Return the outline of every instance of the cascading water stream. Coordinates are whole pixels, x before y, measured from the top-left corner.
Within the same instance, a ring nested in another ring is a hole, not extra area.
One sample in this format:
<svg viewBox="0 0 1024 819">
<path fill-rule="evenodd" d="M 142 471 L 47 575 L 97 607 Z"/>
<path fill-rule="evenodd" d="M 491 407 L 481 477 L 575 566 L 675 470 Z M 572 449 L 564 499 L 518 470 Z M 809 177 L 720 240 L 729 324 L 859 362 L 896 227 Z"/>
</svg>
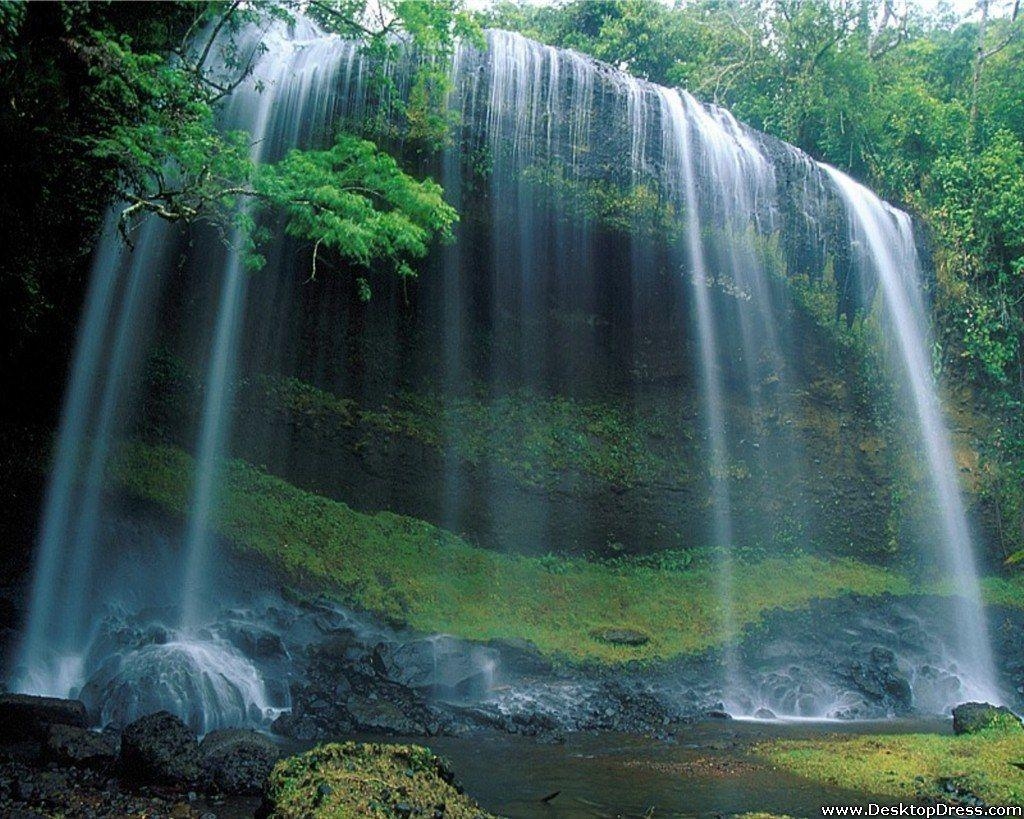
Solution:
<svg viewBox="0 0 1024 819">
<path fill-rule="evenodd" d="M 190 517 L 186 535 L 181 624 L 184 629 L 195 630 L 201 623 L 208 589 L 205 580 L 211 536 L 211 519 L 218 496 L 217 484 L 227 439 L 230 433 L 230 416 L 241 313 L 243 309 L 246 270 L 243 255 L 247 229 L 240 227 L 234 230 L 230 238 L 207 376 L 201 426 L 197 449 L 195 475 Z M 252 135 L 251 160 L 258 165 L 265 151 L 271 113 L 291 65 L 287 52 L 278 51 L 261 63 L 260 81 L 266 83 L 266 90 L 242 88 L 233 95 L 229 117 L 232 129 L 242 128 Z M 248 215 L 252 204 L 245 201 L 241 206 L 242 214 Z"/>
<path fill-rule="evenodd" d="M 699 335 L 701 379 L 706 403 L 704 412 L 706 429 L 710 445 L 710 481 L 712 489 L 713 545 L 720 555 L 718 562 L 717 587 L 722 612 L 721 635 L 723 639 L 725 675 L 723 682 L 727 697 L 740 682 L 739 662 L 734 650 L 735 622 L 732 554 L 734 539 L 731 515 L 732 505 L 728 480 L 729 455 L 726 440 L 726 424 L 720 374 L 719 347 L 716 324 L 708 292 L 711 286 L 704 252 L 691 141 L 691 122 L 678 91 L 658 89 L 662 104 L 663 147 L 666 155 L 665 167 L 683 181 L 687 242 Z"/>
<path fill-rule="evenodd" d="M 125 405 L 139 375 L 140 357 L 151 328 L 145 317 L 155 306 L 162 256 L 173 243 L 168 227 L 157 220 L 146 222 L 132 250 L 122 247 L 112 214 L 93 264 L 94 271 L 75 359 L 42 526 L 29 621 L 19 664 L 17 689 L 54 696 L 81 695 L 105 721 L 123 723 L 147 710 L 167 706 L 201 730 L 262 720 L 274 710 L 255 666 L 232 646 L 201 628 L 211 614 L 209 551 L 220 464 L 230 435 L 235 366 L 245 294 L 244 233 L 240 227 L 230 236 L 207 371 L 191 511 L 184 539 L 183 581 L 162 601 L 177 609 L 170 640 L 162 624 L 156 629 L 158 644 L 143 642 L 107 649 L 96 658 L 93 643 L 105 641 L 103 611 L 123 597 L 150 604 L 155 589 L 142 587 L 143 569 L 125 579 L 123 563 L 106 568 L 123 582 L 120 587 L 104 575 L 97 553 L 103 521 L 107 475 L 118 437 L 123 434 Z M 302 24 L 299 37 L 280 37 L 277 28 L 267 36 L 269 54 L 258 62 L 253 84 L 237 90 L 226 113 L 225 127 L 249 131 L 253 138 L 251 159 L 258 164 L 271 150 L 282 151 L 295 144 L 300 128 L 318 128 L 332 116 L 335 75 L 339 63 L 355 49 Z M 282 134 L 279 119 L 291 113 Z M 215 243 L 209 258 L 218 256 Z"/>
<path fill-rule="evenodd" d="M 710 684 L 738 714 L 766 704 L 780 714 L 831 716 L 827 690 L 805 708 L 792 679 L 784 695 L 764 704 L 749 694 L 751 673 L 734 647 L 738 621 L 734 549 L 763 545 L 740 499 L 756 493 L 813 526 L 798 487 L 776 486 L 772 478 L 809 478 L 800 431 L 786 425 L 799 411 L 796 385 L 785 384 L 794 351 L 777 273 L 788 264 L 796 275 L 813 276 L 834 248 L 852 246 L 866 304 L 877 278 L 912 398 L 910 419 L 919 432 L 944 527 L 943 560 L 958 593 L 962 632 L 954 651 L 965 692 L 994 699 L 996 690 L 966 517 L 928 363 L 927 332 L 910 221 L 849 179 L 680 92 L 646 83 L 572 52 L 547 47 L 506 32 L 488 32 L 486 52 L 464 44 L 455 51 L 449 106 L 458 125 L 438 167 L 449 198 L 464 213 L 457 244 L 441 250 L 419 286 L 440 330 L 426 320 L 408 348 L 391 325 L 394 360 L 412 359 L 423 336 L 435 343 L 447 395 L 482 394 L 495 405 L 519 389 L 532 397 L 563 388 L 586 395 L 604 389 L 608 361 L 629 370 L 626 391 L 639 410 L 668 383 L 693 383 L 708 484 L 689 497 L 704 508 L 698 529 L 714 551 L 724 674 Z M 202 730 L 239 722 L 258 723 L 273 705 L 256 665 L 219 635 L 214 623 L 215 524 L 222 461 L 238 450 L 236 386 L 247 376 L 278 371 L 344 386 L 348 370 L 324 356 L 301 372 L 312 356 L 301 345 L 346 348 L 336 340 L 347 332 L 324 299 L 312 345 L 296 291 L 295 253 L 279 225 L 258 280 L 245 271 L 242 231 L 236 231 L 226 251 L 219 240 L 196 230 L 186 241 L 155 221 L 144 226 L 133 254 L 119 247 L 112 219 L 97 251 L 48 491 L 18 689 L 63 696 L 81 691 L 104 721 L 122 722 L 146 708 L 170 707 Z M 111 547 L 105 480 L 132 413 L 150 339 L 147 318 L 176 296 L 185 304 L 210 303 L 210 314 L 197 317 L 199 342 L 184 329 L 179 344 L 210 351 L 196 366 L 202 390 L 198 420 L 183 446 L 195 445 L 195 476 L 181 550 L 169 546 L 166 566 L 139 544 L 121 554 Z M 224 127 L 249 131 L 254 162 L 273 161 L 290 148 L 320 146 L 336 128 L 364 128 L 377 114 L 368 64 L 357 44 L 325 36 L 302 20 L 287 37 L 274 27 L 254 73 L 263 90 L 240 86 L 224 113 Z M 444 428 L 438 523 L 457 532 L 478 516 L 522 551 L 546 552 L 559 523 L 552 497 L 540 492 L 510 513 L 504 507 L 500 459 L 468 467 L 461 446 L 467 421 Z M 593 506 L 584 508 L 572 547 L 611 547 Z M 624 216 L 609 206 L 615 186 L 644 193 L 657 218 L 637 207 Z M 771 411 L 785 430 L 753 443 L 744 437 L 744 411 L 759 421 Z M 112 606 L 145 624 L 117 630 L 131 635 L 126 643 L 101 635 Z M 608 212 L 634 229 L 622 251 L 599 224 Z M 179 266 L 173 250 L 193 266 L 183 295 L 159 286 Z M 353 387 L 383 391 L 402 383 L 398 365 Z M 408 68 L 401 59 L 382 67 L 399 95 L 408 91 Z M 624 511 L 641 487 L 616 487 Z M 836 229 L 829 215 L 837 204 L 850 223 Z M 480 334 L 488 337 L 483 352 L 468 350 Z M 389 494 L 364 503 L 375 510 L 391 499 Z M 609 330 L 622 311 L 628 331 Z M 481 230 L 474 206 L 491 221 Z M 473 189 L 486 175 L 486 197 Z M 540 447 L 534 467 L 550 456 Z"/>
<path fill-rule="evenodd" d="M 896 343 L 899 364 L 908 386 L 937 510 L 941 520 L 941 554 L 946 575 L 952 579 L 953 592 L 963 602 L 956 613 L 958 641 L 956 655 L 968 697 L 1001 703 L 1002 699 L 997 685 L 969 524 L 956 474 L 956 465 L 931 372 L 927 315 L 921 295 L 921 268 L 909 215 L 885 204 L 869 190 L 832 167 L 822 165 L 846 202 L 853 244 L 861 249 L 865 262 L 874 268 L 882 291 L 882 302 Z"/>
<path fill-rule="evenodd" d="M 114 312 L 120 264 L 120 240 L 116 228 L 116 217 L 111 216 L 107 222 L 94 258 L 92 279 L 87 297 L 58 436 L 53 472 L 48 486 L 41 525 L 36 568 L 32 591 L 32 612 L 23 641 L 20 679 L 15 682 L 16 688 L 58 696 L 80 683 L 82 658 L 61 630 L 64 622 L 79 613 L 64 610 L 60 598 L 70 579 L 64 574 L 76 548 L 85 550 L 87 544 L 75 544 L 72 539 L 80 497 L 78 469 L 91 448 L 89 430 L 96 393 L 103 376 L 101 369 L 106 329 Z"/>
</svg>

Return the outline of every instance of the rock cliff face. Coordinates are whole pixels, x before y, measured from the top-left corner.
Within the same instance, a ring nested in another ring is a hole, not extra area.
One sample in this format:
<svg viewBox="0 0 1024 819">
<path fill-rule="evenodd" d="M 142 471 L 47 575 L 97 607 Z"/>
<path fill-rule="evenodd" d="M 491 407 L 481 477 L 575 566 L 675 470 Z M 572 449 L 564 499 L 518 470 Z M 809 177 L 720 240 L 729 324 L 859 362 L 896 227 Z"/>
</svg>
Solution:
<svg viewBox="0 0 1024 819">
<path fill-rule="evenodd" d="M 439 179 L 462 215 L 455 242 L 437 251 L 412 282 L 372 276 L 373 299 L 364 305 L 354 295 L 350 270 L 339 269 L 309 284 L 309 258 L 283 238 L 268 269 L 251 280 L 240 363 L 243 379 L 233 451 L 295 482 L 370 510 L 393 509 L 466 533 L 479 545 L 523 552 L 644 552 L 712 545 L 715 481 L 728 483 L 737 541 L 753 548 L 800 544 L 835 552 L 889 553 L 900 536 L 894 490 L 896 454 L 877 405 L 891 403 L 878 362 L 865 365 L 848 322 L 869 312 L 876 288 L 873 271 L 850 244 L 847 213 L 823 170 L 799 150 L 736 122 L 728 113 L 642 81 L 576 53 L 549 48 L 505 32 L 488 32 L 488 50 L 461 49 L 454 61 L 450 145 L 439 153 L 419 154 L 406 144 L 408 158 Z M 162 347 L 172 353 L 156 365 L 149 428 L 190 447 L 198 421 L 189 416 L 190 374 L 202 367 L 189 298 L 169 298 Z M 378 104 L 369 66 L 353 51 L 340 64 L 331 120 L 366 129 Z M 715 464 L 708 429 L 709 377 L 723 390 L 725 455 Z M 198 258 L 183 266 L 181 293 L 196 293 L 207 273 Z M 698 280 L 711 300 L 702 324 L 694 295 Z M 696 275 L 693 230 L 699 238 L 703 278 Z M 700 362 L 710 343 L 717 349 L 710 370 Z M 391 67 L 401 93 L 408 67 Z"/>
</svg>

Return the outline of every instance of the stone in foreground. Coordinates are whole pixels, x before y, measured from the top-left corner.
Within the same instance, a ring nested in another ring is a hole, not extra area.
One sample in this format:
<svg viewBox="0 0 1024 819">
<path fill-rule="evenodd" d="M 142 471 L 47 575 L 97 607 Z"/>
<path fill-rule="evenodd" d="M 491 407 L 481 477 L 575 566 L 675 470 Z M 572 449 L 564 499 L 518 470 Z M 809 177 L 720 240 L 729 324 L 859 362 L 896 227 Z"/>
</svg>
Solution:
<svg viewBox="0 0 1024 819">
<path fill-rule="evenodd" d="M 116 737 L 79 727 L 68 725 L 55 724 L 50 726 L 45 746 L 45 750 L 47 758 L 62 764 L 85 767 L 102 768 L 112 767 L 116 763 L 118 751 Z"/>
<path fill-rule="evenodd" d="M 84 728 L 89 724 L 86 709 L 81 701 L 36 696 L 21 694 L 2 694 L 0 698 L 0 721 L 2 741 L 45 740 L 51 725 L 65 725 Z"/>
<path fill-rule="evenodd" d="M 126 777 L 142 782 L 171 785 L 191 784 L 200 778 L 200 761 L 199 746 L 196 736 L 182 720 L 165 710 L 140 718 L 126 727 L 121 738 L 121 764 Z"/>
<path fill-rule="evenodd" d="M 276 745 L 268 737 L 255 731 L 240 729 L 222 729 L 206 734 L 200 746 L 201 766 L 204 774 L 210 785 L 219 792 L 235 795 L 256 795 L 262 793 L 271 770 L 281 755 Z"/>
<path fill-rule="evenodd" d="M 410 745 L 367 744 L 349 743 L 323 745 L 306 753 L 279 762 L 271 774 L 266 796 L 269 815 L 278 819 L 324 819 L 328 817 L 355 816 L 381 817 L 410 816 L 432 817 L 440 815 L 448 819 L 488 819 L 488 815 L 461 791 L 446 763 L 426 748 Z"/>
<path fill-rule="evenodd" d="M 953 710 L 953 729 L 955 734 L 959 735 L 976 733 L 986 730 L 1020 730 L 1022 727 L 1020 718 L 1004 706 L 996 706 L 988 703 L 968 702 L 957 706 Z"/>
</svg>

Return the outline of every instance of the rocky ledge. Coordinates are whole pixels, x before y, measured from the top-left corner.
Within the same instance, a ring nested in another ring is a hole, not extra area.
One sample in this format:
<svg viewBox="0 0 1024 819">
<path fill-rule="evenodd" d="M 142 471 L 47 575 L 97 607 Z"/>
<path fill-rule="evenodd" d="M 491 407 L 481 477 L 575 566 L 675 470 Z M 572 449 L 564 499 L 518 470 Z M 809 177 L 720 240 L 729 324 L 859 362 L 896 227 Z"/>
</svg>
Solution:
<svg viewBox="0 0 1024 819">
<path fill-rule="evenodd" d="M 0 737 L 0 815 L 21 817 L 62 815 L 83 817 L 121 815 L 196 817 L 216 815 L 216 807 L 230 801 L 247 800 L 258 806 L 270 773 L 282 752 L 267 736 L 250 730 L 220 730 L 209 733 L 201 741 L 179 718 L 162 711 L 136 720 L 121 731 L 94 731 L 85 727 L 86 708 L 80 701 L 7 694 L 0 696 L 0 724 L 12 727 Z"/>
<path fill-rule="evenodd" d="M 448 765 L 426 748 L 410 745 L 344 743 L 322 746 L 282 761 L 280 747 L 264 734 L 242 729 L 216 730 L 199 739 L 183 721 L 165 711 L 142 717 L 120 731 L 92 731 L 82 726 L 82 702 L 5 694 L 0 697 L 0 723 L 22 729 L 0 734 L 0 814 L 18 819 L 56 815 L 82 817 L 133 816 L 215 819 L 220 813 L 284 818 L 343 816 L 431 817 L 437 819 L 487 819 L 488 815 L 465 794 Z"/>
</svg>

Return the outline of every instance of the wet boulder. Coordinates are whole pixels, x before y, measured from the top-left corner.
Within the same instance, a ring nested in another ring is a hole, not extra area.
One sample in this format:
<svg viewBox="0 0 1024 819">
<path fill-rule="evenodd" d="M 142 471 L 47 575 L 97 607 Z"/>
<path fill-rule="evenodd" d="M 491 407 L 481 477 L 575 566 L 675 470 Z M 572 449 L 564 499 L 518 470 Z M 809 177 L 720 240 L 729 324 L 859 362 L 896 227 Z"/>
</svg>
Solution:
<svg viewBox="0 0 1024 819">
<path fill-rule="evenodd" d="M 261 659 L 279 659 L 288 657 L 288 652 L 280 635 L 275 631 L 263 625 L 239 620 L 232 620 L 220 628 L 221 635 L 242 652 L 245 656 Z"/>
<path fill-rule="evenodd" d="M 1022 729 L 1021 719 L 1004 706 L 996 706 L 988 703 L 968 702 L 959 705 L 952 710 L 954 734 L 972 734 L 988 730 L 1010 730 L 1017 731 Z"/>
<path fill-rule="evenodd" d="M 113 766 L 117 760 L 118 750 L 116 737 L 72 725 L 55 724 L 50 726 L 44 749 L 45 756 L 50 760 L 63 764 L 79 767 L 104 768 Z"/>
<path fill-rule="evenodd" d="M 121 739 L 121 766 L 126 777 L 139 781 L 157 784 L 188 784 L 200 779 L 200 762 L 199 745 L 196 735 L 181 719 L 166 711 L 161 711 L 141 718 L 131 723 L 124 729 Z"/>
<path fill-rule="evenodd" d="M 405 642 L 389 642 L 376 645 L 372 657 L 373 667 L 383 676 L 406 687 L 428 691 L 439 696 L 468 696 L 486 693 L 496 661 L 496 652 L 491 649 L 446 636 L 434 636 Z"/>
<path fill-rule="evenodd" d="M 205 778 L 214 789 L 225 794 L 238 795 L 253 795 L 262 793 L 266 780 L 280 755 L 279 749 L 271 739 L 255 731 L 240 729 L 224 729 L 211 732 L 203 740 L 199 748 L 201 768 Z"/>
<path fill-rule="evenodd" d="M 361 731 L 394 735 L 417 736 L 430 733 L 419 708 L 401 707 L 409 704 L 373 696 L 364 696 L 354 695 L 346 702 L 346 711 L 354 726 Z"/>
<path fill-rule="evenodd" d="M 904 713 L 912 707 L 912 689 L 908 680 L 899 669 L 895 655 L 891 650 L 877 646 L 872 648 L 866 661 L 852 664 L 850 672 L 852 681 L 858 690 L 872 700 L 897 713 Z"/>
<path fill-rule="evenodd" d="M 488 641 L 487 646 L 498 653 L 498 661 L 503 677 L 534 678 L 550 676 L 554 670 L 552 662 L 542 654 L 536 646 L 528 640 L 520 638 L 496 638 Z"/>
<path fill-rule="evenodd" d="M 3 728 L 0 741 L 13 742 L 28 740 L 45 740 L 51 725 L 64 725 L 84 728 L 89 724 L 85 705 L 80 701 L 19 694 L 2 694 L 0 698 L 0 724 Z"/>
</svg>

